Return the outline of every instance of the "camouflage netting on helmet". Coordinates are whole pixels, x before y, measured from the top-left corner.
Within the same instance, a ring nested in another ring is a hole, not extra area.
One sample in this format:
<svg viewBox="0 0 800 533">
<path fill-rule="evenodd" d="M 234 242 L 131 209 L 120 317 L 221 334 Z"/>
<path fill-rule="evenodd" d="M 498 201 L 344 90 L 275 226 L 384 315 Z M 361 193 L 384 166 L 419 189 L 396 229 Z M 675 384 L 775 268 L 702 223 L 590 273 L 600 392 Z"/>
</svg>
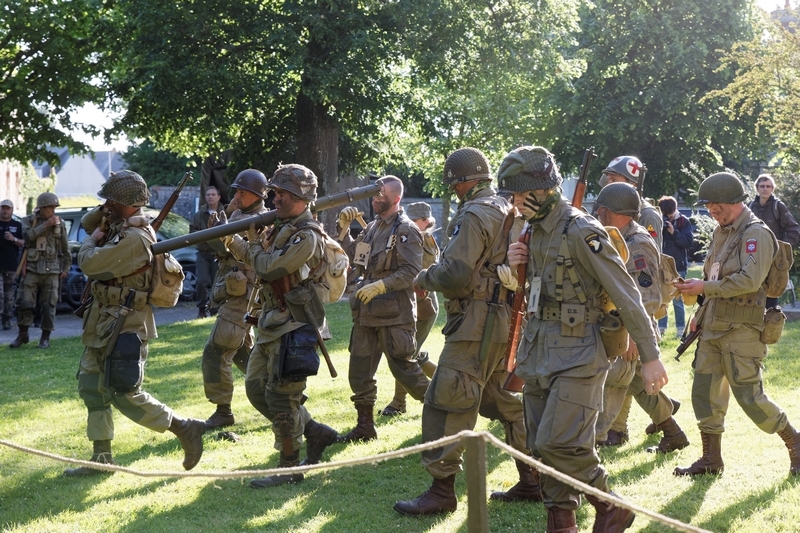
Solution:
<svg viewBox="0 0 800 533">
<path fill-rule="evenodd" d="M 694 205 L 703 205 L 709 203 L 719 203 L 732 204 L 741 202 L 747 199 L 748 195 L 741 180 L 733 174 L 725 172 L 719 172 L 711 175 L 702 182 L 698 191 L 698 200 Z"/>
<path fill-rule="evenodd" d="M 478 149 L 467 147 L 455 151 L 449 155 L 445 163 L 443 174 L 443 184 L 449 186 L 462 182 L 477 180 L 492 180 L 488 160 L 484 154 Z"/>
<path fill-rule="evenodd" d="M 149 191 L 145 182 L 141 176 L 135 172 L 128 170 L 123 170 L 118 172 L 112 173 L 101 189 L 97 194 L 101 198 L 107 199 L 123 205 L 134 207 L 145 206 L 150 197 Z"/>
<path fill-rule="evenodd" d="M 59 201 L 56 195 L 49 192 L 45 192 L 40 194 L 37 198 L 36 206 L 37 208 L 50 207 L 50 206 L 57 207 L 60 205 Z"/>
<path fill-rule="evenodd" d="M 307 202 L 312 202 L 316 200 L 317 196 L 316 191 L 318 183 L 317 178 L 313 172 L 305 166 L 294 164 L 280 166 L 268 182 L 268 188 L 285 190 L 297 196 Z"/>
<path fill-rule="evenodd" d="M 235 190 L 244 190 L 252 193 L 265 200 L 267 196 L 268 182 L 266 176 L 260 171 L 256 169 L 245 169 L 239 173 L 230 187 Z"/>
<path fill-rule="evenodd" d="M 625 183 L 611 183 L 602 189 L 595 201 L 596 205 L 605 207 L 614 213 L 634 217 L 639 214 L 640 200 L 639 195 L 633 187 Z"/>
<path fill-rule="evenodd" d="M 500 188 L 515 192 L 521 192 L 533 190 L 551 189 L 561 184 L 562 180 L 553 156 L 547 149 L 537 146 L 524 146 L 514 150 L 507 155 L 502 162 L 498 171 L 498 183 Z"/>
</svg>

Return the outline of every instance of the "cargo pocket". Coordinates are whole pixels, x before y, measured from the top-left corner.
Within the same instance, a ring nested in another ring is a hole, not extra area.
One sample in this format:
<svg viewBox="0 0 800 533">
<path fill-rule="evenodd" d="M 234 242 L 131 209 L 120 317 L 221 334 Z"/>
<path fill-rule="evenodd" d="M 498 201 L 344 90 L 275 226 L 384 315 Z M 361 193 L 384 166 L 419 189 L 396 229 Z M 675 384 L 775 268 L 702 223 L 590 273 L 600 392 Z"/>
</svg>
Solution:
<svg viewBox="0 0 800 533">
<path fill-rule="evenodd" d="M 437 408 L 447 412 L 462 413 L 477 408 L 480 400 L 481 392 L 481 386 L 466 374 L 456 370 L 439 366 L 436 371 L 426 393 L 425 402 Z"/>
<path fill-rule="evenodd" d="M 399 327 L 385 328 L 388 335 L 387 341 L 392 345 L 388 347 L 391 351 L 391 356 L 398 359 L 406 360 L 410 360 L 416 351 L 416 340 L 413 332 Z"/>
<path fill-rule="evenodd" d="M 727 364 L 730 365 L 728 372 L 732 379 L 731 386 L 743 386 L 756 384 L 761 381 L 762 377 L 763 359 L 766 355 L 766 346 L 759 341 L 748 341 L 729 344 L 728 349 L 730 354 L 727 359 Z"/>
<path fill-rule="evenodd" d="M 594 328 L 590 328 L 589 335 L 582 337 L 563 337 L 548 331 L 547 346 L 550 371 L 555 372 L 563 371 L 593 363 L 597 356 L 596 336 L 594 332 Z"/>
<path fill-rule="evenodd" d="M 399 316 L 400 312 L 396 294 L 391 293 L 389 294 L 376 297 L 369 302 L 366 307 L 367 314 L 376 318 L 394 318 Z"/>
<path fill-rule="evenodd" d="M 595 380 L 576 380 L 562 377 L 559 381 L 557 403 L 554 410 L 553 421 L 571 421 L 567 423 L 553 423 L 550 445 L 562 445 L 572 447 L 576 446 L 593 448 L 594 430 L 590 431 L 587 426 L 594 426 L 596 422 L 596 413 L 602 410 L 602 386 Z"/>
<path fill-rule="evenodd" d="M 217 346 L 225 350 L 235 350 L 239 348 L 243 345 L 245 334 L 245 329 L 244 327 L 219 317 L 216 322 L 212 334 L 212 343 Z"/>
</svg>

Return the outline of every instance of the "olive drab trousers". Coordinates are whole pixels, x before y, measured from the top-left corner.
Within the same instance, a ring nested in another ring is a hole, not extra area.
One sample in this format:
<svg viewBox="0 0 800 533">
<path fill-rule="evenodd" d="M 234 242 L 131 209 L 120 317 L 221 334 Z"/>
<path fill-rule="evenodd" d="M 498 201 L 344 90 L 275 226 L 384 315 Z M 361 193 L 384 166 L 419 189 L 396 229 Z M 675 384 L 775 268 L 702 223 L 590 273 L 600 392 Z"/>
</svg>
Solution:
<svg viewBox="0 0 800 533">
<path fill-rule="evenodd" d="M 501 388 L 507 376 L 503 362 L 507 343 L 491 343 L 485 361 L 479 361 L 479 342 L 469 341 L 446 342 L 439 359 L 439 364 L 425 396 L 423 411 L 422 441 L 428 442 L 466 430 L 474 429 L 478 415 L 504 423 L 508 445 L 527 454 L 523 408 L 520 400 L 515 394 Z M 457 443 L 445 447 L 422 452 L 422 463 L 432 477 L 441 479 L 454 474 L 461 470 L 464 443 Z"/>
</svg>

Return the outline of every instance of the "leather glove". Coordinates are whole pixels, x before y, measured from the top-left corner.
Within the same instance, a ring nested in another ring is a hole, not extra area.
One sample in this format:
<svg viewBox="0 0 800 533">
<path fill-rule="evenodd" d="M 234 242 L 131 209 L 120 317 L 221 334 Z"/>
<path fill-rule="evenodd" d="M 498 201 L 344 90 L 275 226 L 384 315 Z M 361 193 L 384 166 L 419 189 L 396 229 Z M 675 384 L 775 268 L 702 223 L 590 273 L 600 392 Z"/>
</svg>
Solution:
<svg viewBox="0 0 800 533">
<path fill-rule="evenodd" d="M 503 264 L 497 266 L 497 273 L 500 280 L 504 287 L 508 290 L 514 292 L 519 288 L 518 282 L 510 266 Z"/>
<path fill-rule="evenodd" d="M 211 213 L 208 220 L 207 227 L 210 228 L 225 224 L 227 223 L 227 217 L 224 211 L 217 213 L 218 212 Z"/>
<path fill-rule="evenodd" d="M 340 228 L 349 227 L 350 223 L 358 217 L 359 213 L 356 207 L 350 206 L 343 208 L 339 215 L 338 219 Z"/>
<path fill-rule="evenodd" d="M 386 289 L 382 280 L 377 281 L 366 285 L 356 291 L 356 296 L 362 303 L 366 304 L 379 295 L 386 294 Z"/>
<path fill-rule="evenodd" d="M 349 259 L 345 258 L 342 258 L 329 268 L 330 273 L 335 277 L 342 275 L 346 271 L 349 266 Z"/>
<path fill-rule="evenodd" d="M 259 242 L 259 233 L 255 227 L 255 223 L 251 223 L 251 224 L 247 231 L 247 237 L 248 241 L 251 245 Z"/>
</svg>

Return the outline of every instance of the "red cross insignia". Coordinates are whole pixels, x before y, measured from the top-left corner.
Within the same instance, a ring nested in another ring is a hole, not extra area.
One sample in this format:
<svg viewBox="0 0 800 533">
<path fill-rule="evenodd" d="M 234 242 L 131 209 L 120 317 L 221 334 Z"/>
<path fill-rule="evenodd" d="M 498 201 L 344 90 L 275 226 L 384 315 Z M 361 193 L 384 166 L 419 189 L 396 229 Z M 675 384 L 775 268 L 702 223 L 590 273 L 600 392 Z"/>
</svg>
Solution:
<svg viewBox="0 0 800 533">
<path fill-rule="evenodd" d="M 627 162 L 627 166 L 630 172 L 633 176 L 638 176 L 641 167 L 638 161 L 634 160 L 635 159 L 631 159 Z"/>
<path fill-rule="evenodd" d="M 757 249 L 757 239 L 748 239 L 746 242 L 746 253 L 751 254 L 756 253 Z"/>
</svg>

